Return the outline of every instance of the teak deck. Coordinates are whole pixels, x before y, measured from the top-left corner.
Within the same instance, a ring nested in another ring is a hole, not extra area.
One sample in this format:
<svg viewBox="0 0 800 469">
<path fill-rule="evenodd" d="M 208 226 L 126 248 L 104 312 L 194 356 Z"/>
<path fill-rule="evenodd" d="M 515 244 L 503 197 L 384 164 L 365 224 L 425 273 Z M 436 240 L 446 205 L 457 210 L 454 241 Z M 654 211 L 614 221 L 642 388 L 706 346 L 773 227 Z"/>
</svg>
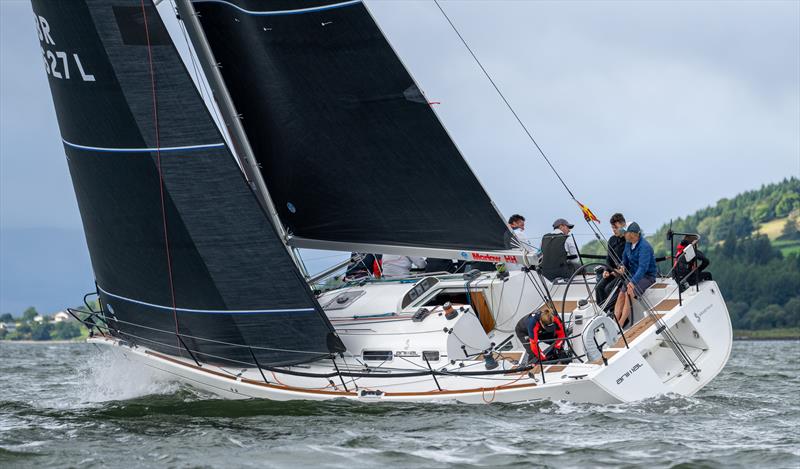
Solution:
<svg viewBox="0 0 800 469">
<path fill-rule="evenodd" d="M 630 343 L 643 333 L 659 319 L 665 315 L 661 314 L 655 314 L 657 315 L 648 316 L 639 321 L 626 331 L 625 332 L 625 339 Z M 614 348 L 620 348 L 625 347 L 625 342 L 622 337 L 614 344 Z M 671 300 L 663 300 L 666 301 L 673 301 Z"/>
</svg>

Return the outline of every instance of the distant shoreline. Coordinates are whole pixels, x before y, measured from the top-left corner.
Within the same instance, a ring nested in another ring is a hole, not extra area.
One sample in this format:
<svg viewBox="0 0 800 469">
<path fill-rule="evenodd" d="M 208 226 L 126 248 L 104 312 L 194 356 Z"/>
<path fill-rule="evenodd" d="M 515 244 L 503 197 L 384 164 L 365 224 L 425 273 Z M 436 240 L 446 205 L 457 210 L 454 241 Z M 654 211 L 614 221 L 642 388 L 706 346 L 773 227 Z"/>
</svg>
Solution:
<svg viewBox="0 0 800 469">
<path fill-rule="evenodd" d="M 85 339 L 75 340 L 10 340 L 0 339 L 0 343 L 7 343 L 30 344 L 66 344 L 81 343 L 85 343 L 86 341 Z"/>
<path fill-rule="evenodd" d="M 733 332 L 734 340 L 786 340 L 795 341 L 800 340 L 800 329 L 796 328 L 779 328 L 775 329 L 755 330 L 734 330 Z"/>
<path fill-rule="evenodd" d="M 733 341 L 800 341 L 800 337 L 752 337 L 745 336 L 741 337 L 734 337 Z"/>
<path fill-rule="evenodd" d="M 734 336 L 733 340 L 736 341 L 800 341 L 800 336 L 787 336 L 769 337 L 747 336 Z"/>
</svg>

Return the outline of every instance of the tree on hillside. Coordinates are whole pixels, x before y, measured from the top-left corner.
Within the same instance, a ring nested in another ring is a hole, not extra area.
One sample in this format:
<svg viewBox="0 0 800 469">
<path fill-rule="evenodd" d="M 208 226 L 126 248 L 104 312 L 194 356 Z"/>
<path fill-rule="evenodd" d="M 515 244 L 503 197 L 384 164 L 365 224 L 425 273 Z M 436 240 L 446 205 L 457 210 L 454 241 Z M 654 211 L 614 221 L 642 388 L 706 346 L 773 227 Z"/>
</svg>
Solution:
<svg viewBox="0 0 800 469">
<path fill-rule="evenodd" d="M 737 238 L 731 233 L 724 241 L 721 248 L 720 253 L 724 256 L 729 258 L 733 258 L 736 254 L 738 245 L 737 244 Z"/>
<path fill-rule="evenodd" d="M 798 219 L 795 217 L 789 217 L 786 222 L 782 231 L 781 235 L 779 239 L 786 240 L 800 240 L 800 230 L 798 230 L 797 225 Z"/>
<path fill-rule="evenodd" d="M 738 237 L 742 237 L 750 235 L 754 229 L 753 224 L 749 217 L 737 212 L 726 212 L 714 221 L 717 222 L 709 229 L 711 238 L 715 240 L 725 239 L 730 235 Z"/>
<path fill-rule="evenodd" d="M 35 317 L 39 315 L 39 314 L 35 307 L 31 306 L 32 307 L 29 307 L 23 312 L 22 317 L 23 321 L 28 322 L 32 322 Z"/>
<path fill-rule="evenodd" d="M 739 244 L 739 248 L 736 256 L 748 263 L 764 264 L 775 258 L 780 258 L 781 254 L 779 250 L 775 249 L 772 245 L 768 237 L 764 235 L 757 235 L 750 238 L 743 239 Z"/>
<path fill-rule="evenodd" d="M 54 324 L 53 329 L 53 339 L 60 340 L 67 340 L 72 339 L 81 335 L 81 330 L 77 323 L 73 321 L 63 321 Z"/>
<path fill-rule="evenodd" d="M 31 333 L 31 340 L 50 340 L 51 336 L 52 324 L 45 322 L 40 323 L 35 323 L 32 328 Z"/>
<path fill-rule="evenodd" d="M 792 317 L 795 324 L 800 323 L 800 297 L 794 297 L 788 301 L 784 307 L 784 309 L 791 319 Z"/>
<path fill-rule="evenodd" d="M 18 336 L 23 336 L 31 333 L 32 329 L 31 330 L 31 325 L 24 323 L 17 327 L 16 331 Z"/>
<path fill-rule="evenodd" d="M 752 212 L 752 218 L 754 222 L 759 223 L 763 223 L 775 218 L 774 205 L 767 201 L 763 201 L 755 206 Z"/>
<path fill-rule="evenodd" d="M 778 218 L 786 217 L 794 210 L 800 207 L 800 196 L 797 192 L 787 191 L 782 194 L 780 199 L 775 207 L 775 216 Z"/>
<path fill-rule="evenodd" d="M 14 320 L 13 316 L 9 313 L 5 313 L 1 315 L 0 316 L 0 323 L 9 323 L 14 322 Z"/>
</svg>

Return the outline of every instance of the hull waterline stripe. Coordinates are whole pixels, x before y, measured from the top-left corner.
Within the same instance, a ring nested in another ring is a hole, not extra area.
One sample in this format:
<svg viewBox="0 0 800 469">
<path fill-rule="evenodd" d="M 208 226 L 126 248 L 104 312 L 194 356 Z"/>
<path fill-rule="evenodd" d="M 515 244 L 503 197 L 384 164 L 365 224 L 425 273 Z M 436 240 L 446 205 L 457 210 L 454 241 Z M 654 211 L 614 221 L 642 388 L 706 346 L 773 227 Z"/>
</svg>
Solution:
<svg viewBox="0 0 800 469">
<path fill-rule="evenodd" d="M 225 0 L 192 0 L 192 3 L 217 3 L 229 6 L 249 15 L 258 16 L 276 16 L 300 14 L 317 12 L 345 7 L 363 2 L 360 0 L 352 0 L 334 4 L 291 10 L 261 11 L 248 10 Z"/>
<path fill-rule="evenodd" d="M 194 145 L 186 146 L 142 148 L 122 148 L 100 147 L 81 145 L 70 142 L 62 138 L 62 142 L 67 146 L 78 149 L 101 152 L 124 153 L 143 153 L 161 151 L 159 152 L 182 151 L 189 151 L 216 148 L 224 148 L 226 143 L 221 143 Z"/>
<path fill-rule="evenodd" d="M 277 313 L 292 313 L 296 312 L 311 313 L 315 311 L 314 308 L 273 309 L 257 310 L 206 310 L 198 309 L 176 308 L 169 306 L 159 305 L 145 302 L 126 297 L 109 292 L 98 286 L 98 290 L 109 296 L 125 301 L 149 307 L 171 311 L 175 310 L 188 313 L 211 314 L 254 314 Z"/>
<path fill-rule="evenodd" d="M 466 395 L 491 391 L 495 392 L 516 389 L 537 387 L 537 383 L 513 384 L 516 381 L 511 381 L 510 383 L 486 388 L 472 388 L 453 390 L 440 390 L 409 392 L 385 392 L 382 396 L 389 397 L 409 397 L 443 395 Z M 264 382 L 242 377 L 241 382 L 262 387 L 308 394 L 322 394 L 346 396 L 353 396 L 357 398 L 358 394 L 353 392 L 331 391 L 304 388 L 287 385 L 280 385 Z M 191 364 L 163 354 L 149 350 L 145 350 L 145 355 L 150 355 L 175 364 L 199 371 L 199 372 L 214 375 L 234 381 L 238 381 L 237 377 L 228 375 Z"/>
</svg>

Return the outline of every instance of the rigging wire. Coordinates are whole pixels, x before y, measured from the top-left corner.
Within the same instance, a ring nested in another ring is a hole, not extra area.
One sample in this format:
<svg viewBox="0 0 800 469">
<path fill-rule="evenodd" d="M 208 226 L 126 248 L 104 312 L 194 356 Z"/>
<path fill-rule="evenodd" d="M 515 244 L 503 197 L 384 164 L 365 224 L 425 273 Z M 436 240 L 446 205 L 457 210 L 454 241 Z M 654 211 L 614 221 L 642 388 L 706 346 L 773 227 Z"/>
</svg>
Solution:
<svg viewBox="0 0 800 469">
<path fill-rule="evenodd" d="M 172 258 L 169 245 L 168 228 L 165 202 L 164 183 L 160 147 L 160 133 L 158 111 L 158 101 L 156 89 L 156 83 L 152 52 L 147 15 L 144 0 L 141 0 L 141 5 L 147 49 L 153 108 L 153 117 L 155 137 L 156 157 L 157 167 L 159 178 L 160 199 L 164 238 L 164 243 L 166 256 L 169 288 L 173 310 L 173 315 L 175 326 L 176 340 L 179 344 L 180 336 L 174 285 L 172 267 Z"/>
<path fill-rule="evenodd" d="M 546 162 L 573 200 L 578 201 L 564 180 L 546 155 L 533 136 L 509 102 L 498 86 L 472 50 L 464 38 L 439 3 L 439 0 L 434 0 L 434 2 L 452 28 L 475 61 L 481 69 L 498 94 L 502 99 L 528 137 L 535 146 Z"/>
<path fill-rule="evenodd" d="M 613 259 L 617 260 L 616 254 L 610 251 L 603 237 L 595 216 L 587 207 L 580 203 L 564 180 L 512 106 L 464 38 L 440 4 L 438 0 L 433 0 L 439 10 L 496 91 L 523 130 L 569 195 L 582 209 L 585 220 L 597 239 Z M 639 299 L 645 307 L 647 314 L 651 316 L 658 325 L 667 342 L 683 364 L 694 373 L 699 371 L 693 361 L 683 349 L 666 326 L 665 322 L 654 311 L 654 307 L 641 295 Z M 631 277 L 627 270 L 622 273 L 625 280 L 630 281 Z"/>
</svg>

